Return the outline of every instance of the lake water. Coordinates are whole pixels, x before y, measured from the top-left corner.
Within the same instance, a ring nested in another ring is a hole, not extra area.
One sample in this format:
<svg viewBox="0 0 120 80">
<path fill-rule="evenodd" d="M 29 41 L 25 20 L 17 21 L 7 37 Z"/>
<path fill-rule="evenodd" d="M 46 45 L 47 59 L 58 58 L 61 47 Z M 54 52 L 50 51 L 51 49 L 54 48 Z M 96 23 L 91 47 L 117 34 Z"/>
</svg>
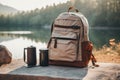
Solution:
<svg viewBox="0 0 120 80">
<path fill-rule="evenodd" d="M 0 45 L 5 45 L 9 50 L 12 54 L 12 57 L 15 59 L 23 58 L 23 54 L 24 48 L 26 48 L 32 46 L 36 47 L 36 52 L 38 56 L 39 54 L 39 49 L 45 49 L 47 45 L 46 42 L 37 41 L 30 39 L 26 37 L 20 36 L 22 34 L 32 35 L 32 32 L 30 31 L 3 31 L 5 32 L 1 31 L 0 34 Z"/>
<path fill-rule="evenodd" d="M 39 49 L 41 49 L 46 48 L 48 40 L 49 40 L 50 36 L 50 30 L 37 30 L 33 31 L 0 31 L 0 45 L 4 45 L 9 49 L 13 56 L 13 58 L 17 59 L 19 58 L 23 58 L 23 52 L 24 48 L 29 47 L 32 45 L 32 46 L 36 47 L 37 53 L 38 56 L 39 54 Z M 114 38 L 115 39 L 119 42 L 120 38 L 120 29 L 114 30 L 115 29 L 110 30 L 106 29 L 99 30 L 101 29 L 91 29 L 89 33 L 90 40 L 93 42 L 94 46 L 94 47 L 98 47 L 98 48 L 104 45 L 107 45 L 108 44 L 110 39 Z"/>
</svg>

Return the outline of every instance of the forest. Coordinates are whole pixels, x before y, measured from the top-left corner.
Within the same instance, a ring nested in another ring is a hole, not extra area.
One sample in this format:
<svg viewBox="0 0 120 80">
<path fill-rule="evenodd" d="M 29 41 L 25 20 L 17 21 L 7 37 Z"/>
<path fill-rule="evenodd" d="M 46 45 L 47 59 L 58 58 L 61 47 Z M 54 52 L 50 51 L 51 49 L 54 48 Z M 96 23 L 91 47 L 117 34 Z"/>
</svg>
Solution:
<svg viewBox="0 0 120 80">
<path fill-rule="evenodd" d="M 47 6 L 40 9 L 36 8 L 35 10 L 27 11 L 20 11 L 15 14 L 10 14 L 6 16 L 2 15 L 0 15 L 0 28 L 6 28 L 8 29 L 12 27 L 13 28 L 19 28 L 23 29 L 34 28 L 38 29 L 45 28 L 42 26 L 46 26 L 51 25 L 55 18 L 61 13 L 67 11 L 67 10 L 70 6 L 74 6 L 75 7 L 82 13 L 86 16 L 90 25 L 90 27 L 97 27 L 95 26 L 104 27 L 113 27 L 111 28 L 119 27 L 120 25 L 120 0 L 75 0 L 74 3 L 73 3 L 69 1 L 65 3 L 61 3 L 57 5 L 53 4 L 52 6 Z"/>
</svg>

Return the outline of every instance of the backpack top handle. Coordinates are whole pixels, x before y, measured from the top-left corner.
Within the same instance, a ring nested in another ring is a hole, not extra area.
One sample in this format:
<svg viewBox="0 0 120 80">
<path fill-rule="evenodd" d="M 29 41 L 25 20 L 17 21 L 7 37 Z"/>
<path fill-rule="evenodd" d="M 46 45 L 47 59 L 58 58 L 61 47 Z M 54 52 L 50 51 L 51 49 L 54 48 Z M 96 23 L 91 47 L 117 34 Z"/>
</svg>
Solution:
<svg viewBox="0 0 120 80">
<path fill-rule="evenodd" d="M 70 6 L 72 7 L 69 7 L 68 11 L 69 13 L 71 9 L 72 11 L 72 9 L 76 11 L 77 12 L 79 12 L 79 10 L 74 7 Z"/>
</svg>

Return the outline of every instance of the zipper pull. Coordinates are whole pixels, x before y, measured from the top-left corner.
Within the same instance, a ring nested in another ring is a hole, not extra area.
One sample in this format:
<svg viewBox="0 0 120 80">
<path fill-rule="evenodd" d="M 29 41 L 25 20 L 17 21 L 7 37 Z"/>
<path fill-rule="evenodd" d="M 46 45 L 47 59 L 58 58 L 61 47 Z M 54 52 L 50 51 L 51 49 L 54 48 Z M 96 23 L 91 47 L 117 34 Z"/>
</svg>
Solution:
<svg viewBox="0 0 120 80">
<path fill-rule="evenodd" d="M 55 38 L 54 48 L 57 48 L 57 39 Z"/>
</svg>

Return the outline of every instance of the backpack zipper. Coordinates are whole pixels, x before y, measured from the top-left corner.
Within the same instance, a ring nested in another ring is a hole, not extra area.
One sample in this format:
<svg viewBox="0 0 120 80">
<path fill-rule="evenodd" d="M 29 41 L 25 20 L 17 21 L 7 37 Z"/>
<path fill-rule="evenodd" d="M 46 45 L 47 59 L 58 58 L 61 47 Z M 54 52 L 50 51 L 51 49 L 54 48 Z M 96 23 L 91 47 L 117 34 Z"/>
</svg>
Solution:
<svg viewBox="0 0 120 80">
<path fill-rule="evenodd" d="M 80 26 L 74 25 L 70 26 L 58 25 L 54 25 L 55 27 L 66 28 L 78 29 L 80 29 Z"/>
<path fill-rule="evenodd" d="M 54 47 L 55 48 L 57 48 L 57 39 L 66 40 L 78 40 L 76 39 L 70 38 L 58 37 L 51 37 L 55 40 Z"/>
</svg>

